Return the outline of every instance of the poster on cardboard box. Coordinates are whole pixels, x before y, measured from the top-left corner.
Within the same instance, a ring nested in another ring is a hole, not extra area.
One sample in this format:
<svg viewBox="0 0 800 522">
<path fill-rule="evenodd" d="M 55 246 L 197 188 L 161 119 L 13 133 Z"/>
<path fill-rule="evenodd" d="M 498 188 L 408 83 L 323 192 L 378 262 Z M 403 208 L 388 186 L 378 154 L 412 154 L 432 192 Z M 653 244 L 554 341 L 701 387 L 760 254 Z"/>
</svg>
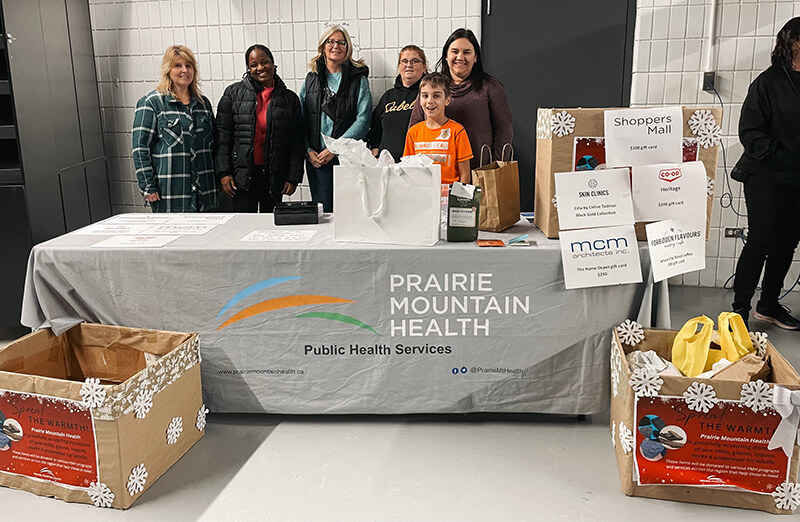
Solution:
<svg viewBox="0 0 800 522">
<path fill-rule="evenodd" d="M 606 162 L 605 141 L 605 137 L 574 137 L 573 160 L 572 166 L 574 171 L 597 170 L 607 168 Z M 682 162 L 697 161 L 699 156 L 698 142 L 696 138 L 690 137 L 684 137 L 682 141 Z"/>
<path fill-rule="evenodd" d="M 0 417 L 3 429 L 0 435 L 0 472 L 13 474 L 56 483 L 65 487 L 86 488 L 98 480 L 98 463 L 95 430 L 90 408 L 81 402 L 47 396 L 0 390 Z"/>
<path fill-rule="evenodd" d="M 703 220 L 704 227 L 707 208 L 707 177 L 704 165 L 699 161 L 683 163 L 659 164 L 632 167 L 632 188 L 636 221 L 655 221 L 673 218 L 679 218 Z"/>
<path fill-rule="evenodd" d="M 670 219 L 645 225 L 654 281 L 658 282 L 679 275 L 705 269 L 705 219 L 691 221 Z"/>
<path fill-rule="evenodd" d="M 679 163 L 682 157 L 683 131 L 683 114 L 680 106 L 658 108 L 609 110 L 604 112 L 604 128 L 606 159 L 607 166 L 611 168 L 659 163 Z"/>
<path fill-rule="evenodd" d="M 639 484 L 734 487 L 749 491 L 769 494 L 788 479 L 791 456 L 787 456 L 782 449 L 768 450 L 769 441 L 781 421 L 781 416 L 772 408 L 757 412 L 738 401 L 721 400 L 706 413 L 691 409 L 686 397 L 637 397 L 635 408 L 635 461 Z"/>
<path fill-rule="evenodd" d="M 642 274 L 637 241 L 634 226 L 624 226 L 564 231 L 560 232 L 560 241 L 564 279 L 567 289 L 583 288 L 642 282 Z"/>
<path fill-rule="evenodd" d="M 575 172 L 555 173 L 556 192 L 559 198 L 558 214 L 560 230 L 606 226 L 629 225 L 634 224 L 634 217 L 630 183 L 629 170 L 625 169 L 607 169 L 594 172 Z"/>
</svg>

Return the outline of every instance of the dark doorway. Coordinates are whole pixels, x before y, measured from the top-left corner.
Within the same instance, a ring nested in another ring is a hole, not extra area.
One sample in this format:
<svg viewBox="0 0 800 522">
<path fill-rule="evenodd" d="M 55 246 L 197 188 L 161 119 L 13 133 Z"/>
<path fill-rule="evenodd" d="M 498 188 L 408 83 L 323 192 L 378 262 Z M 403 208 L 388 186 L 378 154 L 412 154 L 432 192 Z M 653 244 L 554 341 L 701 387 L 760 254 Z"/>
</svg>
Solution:
<svg viewBox="0 0 800 522">
<path fill-rule="evenodd" d="M 521 207 L 525 212 L 533 210 L 536 123 L 537 107 L 614 107 L 629 106 L 632 66 L 632 58 L 636 4 L 636 0 L 566 0 L 555 2 L 520 0 L 482 0 L 482 56 L 486 71 L 500 79 L 507 91 L 514 120 L 514 147 L 519 164 Z"/>
</svg>

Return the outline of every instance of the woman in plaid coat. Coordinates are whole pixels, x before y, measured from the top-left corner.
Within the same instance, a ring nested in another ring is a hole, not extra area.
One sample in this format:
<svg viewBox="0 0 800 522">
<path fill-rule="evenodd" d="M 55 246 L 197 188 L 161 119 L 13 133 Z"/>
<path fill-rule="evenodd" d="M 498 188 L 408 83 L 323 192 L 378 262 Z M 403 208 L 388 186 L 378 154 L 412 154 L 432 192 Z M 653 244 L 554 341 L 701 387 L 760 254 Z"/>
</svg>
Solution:
<svg viewBox="0 0 800 522">
<path fill-rule="evenodd" d="M 154 212 L 194 212 L 215 210 L 218 206 L 218 195 L 213 160 L 214 119 L 210 102 L 199 90 L 196 60 L 191 50 L 184 46 L 174 45 L 165 50 L 161 68 L 162 78 L 156 89 L 143 97 L 136 104 L 132 140 L 132 154 L 140 191 Z"/>
</svg>

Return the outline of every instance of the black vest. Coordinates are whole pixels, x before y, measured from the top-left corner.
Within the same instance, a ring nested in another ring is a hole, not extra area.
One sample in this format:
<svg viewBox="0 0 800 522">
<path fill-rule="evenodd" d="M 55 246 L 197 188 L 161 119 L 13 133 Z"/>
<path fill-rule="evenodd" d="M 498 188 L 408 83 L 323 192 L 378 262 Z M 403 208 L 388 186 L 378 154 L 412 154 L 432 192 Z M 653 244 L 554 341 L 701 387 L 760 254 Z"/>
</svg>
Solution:
<svg viewBox="0 0 800 522">
<path fill-rule="evenodd" d="M 362 76 L 368 76 L 368 67 L 355 67 L 347 60 L 342 67 L 342 80 L 335 97 L 335 113 L 332 137 L 338 139 L 355 121 L 357 116 L 358 96 Z M 319 58 L 317 65 L 318 73 L 309 72 L 305 80 L 305 117 L 307 142 L 311 148 L 318 152 L 322 151 L 325 147 L 320 134 L 323 96 L 324 89 L 327 85 L 326 77 L 327 69 L 323 58 Z"/>
</svg>

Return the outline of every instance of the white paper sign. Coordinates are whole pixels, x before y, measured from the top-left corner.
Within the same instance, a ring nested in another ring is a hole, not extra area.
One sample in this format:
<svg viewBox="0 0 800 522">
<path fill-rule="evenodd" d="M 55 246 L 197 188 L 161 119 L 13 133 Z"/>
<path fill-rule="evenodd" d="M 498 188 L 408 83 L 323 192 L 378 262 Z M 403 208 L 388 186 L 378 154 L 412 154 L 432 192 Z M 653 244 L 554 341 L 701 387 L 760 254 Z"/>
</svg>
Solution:
<svg viewBox="0 0 800 522">
<path fill-rule="evenodd" d="M 683 119 L 681 106 L 660 108 L 608 110 L 604 112 L 606 164 L 608 168 L 661 163 L 677 163 L 682 161 L 682 146 Z"/>
<path fill-rule="evenodd" d="M 173 218 L 170 214 L 136 213 L 130 213 L 113 216 L 102 223 L 107 224 L 155 224 L 167 222 Z"/>
<path fill-rule="evenodd" d="M 673 218 L 689 218 L 692 222 L 701 220 L 705 223 L 707 200 L 707 177 L 705 167 L 701 161 L 694 162 L 637 166 L 632 167 L 634 212 L 637 221 L 655 221 Z"/>
<path fill-rule="evenodd" d="M 577 172 L 555 173 L 556 192 L 558 196 L 558 213 L 560 230 L 566 230 L 580 228 L 623 225 L 634 225 L 634 219 L 629 170 L 625 169 L 607 169 Z"/>
<path fill-rule="evenodd" d="M 74 235 L 136 235 L 141 234 L 152 226 L 152 224 L 117 224 L 104 222 L 87 226 L 70 233 Z"/>
<path fill-rule="evenodd" d="M 225 214 L 197 213 L 182 213 L 180 214 L 173 214 L 167 223 L 172 224 L 206 224 L 213 225 L 226 223 L 235 216 L 229 213 Z"/>
<path fill-rule="evenodd" d="M 645 225 L 647 235 L 654 281 L 658 282 L 668 278 L 705 268 L 705 220 L 692 222 L 685 220 L 675 220 L 671 219 Z"/>
<path fill-rule="evenodd" d="M 246 242 L 306 242 L 314 236 L 317 230 L 288 230 L 256 230 L 251 232 L 240 240 Z"/>
<path fill-rule="evenodd" d="M 567 231 L 563 231 L 559 233 L 565 283 L 566 289 L 616 285 L 614 284 L 637 283 L 643 281 L 637 241 L 634 226 L 623 226 Z"/>
<path fill-rule="evenodd" d="M 177 224 L 167 223 L 153 226 L 147 229 L 145 233 L 149 234 L 166 235 L 201 235 L 206 233 L 216 227 L 216 225 L 200 224 Z"/>
<path fill-rule="evenodd" d="M 92 245 L 91 248 L 160 248 L 178 238 L 178 236 L 165 236 L 143 235 L 137 236 L 118 236 L 112 237 Z"/>
</svg>

